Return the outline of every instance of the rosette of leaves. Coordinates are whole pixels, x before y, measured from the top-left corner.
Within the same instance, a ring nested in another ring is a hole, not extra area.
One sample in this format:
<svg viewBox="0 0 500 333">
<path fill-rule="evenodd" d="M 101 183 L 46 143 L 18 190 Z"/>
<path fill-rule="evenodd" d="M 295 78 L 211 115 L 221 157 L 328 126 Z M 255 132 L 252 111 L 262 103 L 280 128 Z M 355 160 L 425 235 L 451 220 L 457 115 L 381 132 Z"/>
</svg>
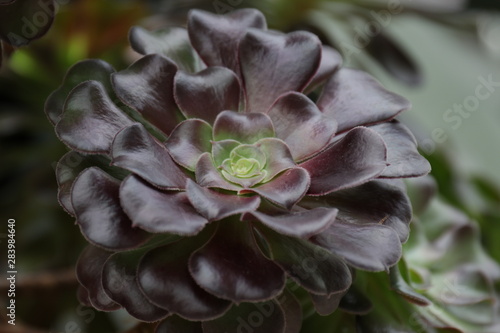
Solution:
<svg viewBox="0 0 500 333">
<path fill-rule="evenodd" d="M 52 24 L 55 14 L 55 6 L 53 0 L 0 0 L 0 67 L 2 63 L 3 51 L 3 46 L 2 42 L 15 47 L 25 46 L 30 42 L 43 36 L 48 30 Z"/>
<path fill-rule="evenodd" d="M 300 31 L 287 34 L 267 30 L 265 18 L 258 10 L 244 9 L 222 16 L 200 11 L 190 12 L 187 29 L 172 28 L 151 32 L 135 27 L 130 32 L 131 46 L 144 57 L 118 73 L 104 61 L 87 60 L 70 68 L 62 85 L 46 100 L 46 111 L 60 139 L 72 150 L 60 160 L 57 170 L 60 203 L 75 219 L 90 246 L 82 253 L 77 267 L 81 302 L 107 312 L 123 307 L 134 317 L 145 322 L 160 321 L 157 332 L 233 332 L 246 325 L 264 332 L 299 332 L 301 325 L 301 306 L 286 283 L 287 279 L 302 288 L 320 314 L 333 313 L 352 282 L 352 268 L 381 272 L 396 264 L 408 235 L 411 207 L 401 178 L 428 174 L 430 164 L 418 153 L 413 135 L 393 117 L 410 107 L 407 100 L 386 90 L 367 73 L 340 67 L 341 57 L 311 33 Z M 320 87 L 322 91 L 317 101 L 305 94 Z"/>
</svg>

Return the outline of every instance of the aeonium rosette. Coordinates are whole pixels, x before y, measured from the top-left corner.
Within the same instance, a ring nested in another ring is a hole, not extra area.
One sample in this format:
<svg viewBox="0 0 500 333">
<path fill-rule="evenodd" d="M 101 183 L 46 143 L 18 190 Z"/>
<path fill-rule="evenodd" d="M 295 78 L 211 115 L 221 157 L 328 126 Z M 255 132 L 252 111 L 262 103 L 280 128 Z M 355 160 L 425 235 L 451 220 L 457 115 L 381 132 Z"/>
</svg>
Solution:
<svg viewBox="0 0 500 333">
<path fill-rule="evenodd" d="M 400 178 L 424 175 L 430 170 L 427 161 L 418 154 L 412 134 L 393 117 L 409 107 L 407 100 L 386 90 L 365 72 L 340 67 L 341 56 L 308 32 L 279 33 L 267 30 L 264 17 L 257 10 L 245 9 L 221 16 L 199 11 L 190 12 L 187 29 L 171 28 L 153 32 L 134 27 L 129 35 L 133 49 L 145 55 L 127 69 L 117 72 L 104 61 L 90 60 L 76 64 L 69 71 L 62 86 L 49 97 L 45 108 L 61 140 L 73 150 L 58 163 L 59 201 L 73 215 L 90 245 L 83 253 L 77 266 L 81 301 L 105 312 L 122 307 L 139 320 L 152 322 L 163 319 L 156 330 L 217 332 L 238 330 L 239 320 L 254 312 L 257 306 L 272 309 L 258 328 L 265 332 L 299 332 L 301 311 L 286 279 L 305 289 L 319 314 L 333 313 L 352 281 L 351 268 L 380 272 L 395 264 L 401 256 L 401 243 L 407 239 L 411 208 Z M 305 94 L 322 91 L 316 102 Z"/>
</svg>

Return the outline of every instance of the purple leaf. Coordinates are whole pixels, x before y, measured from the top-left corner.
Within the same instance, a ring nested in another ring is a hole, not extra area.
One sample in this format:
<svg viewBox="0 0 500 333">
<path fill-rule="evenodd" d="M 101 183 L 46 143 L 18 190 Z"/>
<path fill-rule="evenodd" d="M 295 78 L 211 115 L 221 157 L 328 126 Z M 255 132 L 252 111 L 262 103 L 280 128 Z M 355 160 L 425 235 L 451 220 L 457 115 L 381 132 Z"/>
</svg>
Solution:
<svg viewBox="0 0 500 333">
<path fill-rule="evenodd" d="M 250 197 L 245 197 L 234 195 L 220 193 L 200 186 L 188 179 L 186 189 L 189 200 L 199 213 L 209 220 L 212 221 L 220 220 L 229 216 L 254 211 L 259 207 L 260 201 L 260 197 L 256 196 Z"/>
<path fill-rule="evenodd" d="M 81 253 L 77 263 L 76 270 L 77 279 L 87 292 L 88 299 L 93 307 L 101 311 L 113 311 L 119 309 L 120 305 L 113 302 L 104 291 L 102 284 L 102 273 L 105 262 L 113 253 L 109 252 L 89 244 Z"/>
<path fill-rule="evenodd" d="M 202 323 L 203 333 L 240 332 L 254 332 L 277 333 L 285 333 L 286 326 L 285 315 L 280 305 L 275 301 L 269 301 L 258 303 L 243 303 L 232 307 L 225 316 L 215 320 Z"/>
<path fill-rule="evenodd" d="M 362 225 L 350 223 L 342 223 L 337 221 L 319 235 L 314 236 L 312 240 L 319 245 L 324 247 L 347 261 L 347 263 L 356 268 L 368 271 L 386 271 L 398 262 L 402 254 L 402 249 L 400 239 L 394 230 L 387 226 L 375 224 L 369 225 Z"/>
<path fill-rule="evenodd" d="M 413 135 L 406 126 L 394 120 L 394 121 L 373 126 L 371 128 L 381 135 L 387 147 L 387 160 L 389 164 L 380 177 L 392 178 L 415 177 L 419 177 L 428 174 L 432 168 L 429 163 L 424 157 L 420 155 L 417 149 L 417 142 Z"/>
<path fill-rule="evenodd" d="M 213 238 L 206 244 L 192 255 L 189 262 L 190 272 L 197 283 L 205 290 L 223 299 L 228 299 L 237 303 L 249 301 L 253 302 L 271 299 L 281 292 L 284 286 L 285 280 L 284 272 L 271 261 L 265 258 L 256 243 L 248 223 L 234 220 L 219 223 L 219 227 Z"/>
<path fill-rule="evenodd" d="M 190 43 L 189 37 L 186 29 L 178 27 L 170 27 L 151 32 L 139 27 L 132 27 L 129 34 L 130 43 L 133 49 L 137 52 L 144 55 L 153 54 L 157 54 L 165 56 L 174 61 L 177 66 L 181 69 L 190 72 L 197 72 L 205 67 Z"/>
<path fill-rule="evenodd" d="M 240 91 L 240 86 L 238 78 L 231 70 L 221 67 L 210 67 L 196 74 L 189 74 L 179 70 L 175 78 L 175 89 L 174 93 L 176 101 L 186 118 L 199 118 L 213 124 L 218 114 L 225 110 L 231 110 L 238 111 L 239 107 Z"/>
<path fill-rule="evenodd" d="M 125 308 L 130 315 L 142 321 L 149 322 L 154 322 L 166 317 L 169 313 L 164 309 L 158 308 L 149 301 L 139 288 L 136 278 L 137 266 L 142 252 L 136 253 L 122 252 L 113 254 L 106 262 L 102 274 L 102 281 L 103 287 L 106 293 L 111 299 Z"/>
<path fill-rule="evenodd" d="M 138 268 L 138 282 L 147 298 L 155 304 L 187 319 L 195 321 L 212 319 L 223 315 L 228 309 L 231 303 L 213 296 L 198 286 L 192 278 L 188 269 L 188 259 L 192 252 L 204 243 L 207 238 L 207 233 L 191 238 L 185 238 L 177 242 L 151 250 L 142 259 Z"/>
<path fill-rule="evenodd" d="M 276 99 L 282 94 L 289 91 L 302 91 L 309 83 L 320 65 L 321 53 L 321 43 L 315 35 L 303 31 L 293 32 L 286 35 L 274 32 L 263 31 L 255 29 L 249 29 L 242 41 L 239 50 L 246 100 L 246 112 L 267 112 Z"/>
<path fill-rule="evenodd" d="M 410 108 L 410 102 L 402 97 L 385 89 L 378 81 L 368 74 L 358 70 L 346 68 L 342 68 L 333 75 L 326 84 L 320 97 L 317 103 L 319 109 L 326 114 L 334 118 L 338 124 L 338 132 L 343 132 L 361 125 L 369 125 L 387 121 L 393 118 L 401 112 Z"/>
<path fill-rule="evenodd" d="M 184 188 L 187 177 L 177 166 L 170 156 L 165 146 L 147 132 L 143 125 L 136 123 L 122 130 L 116 137 L 113 143 L 112 152 L 112 164 L 119 167 L 129 170 L 147 181 L 153 185 L 163 189 L 182 189 Z"/>
<path fill-rule="evenodd" d="M 342 57 L 339 52 L 332 48 L 326 45 L 322 45 L 322 53 L 320 65 L 317 72 L 313 78 L 307 89 L 309 91 L 313 90 L 317 86 L 323 83 L 335 72 L 341 67 L 343 61 Z"/>
<path fill-rule="evenodd" d="M 285 289 L 281 295 L 276 298 L 276 300 L 279 304 L 285 316 L 285 323 L 286 325 L 284 333 L 299 333 L 302 325 L 302 321 L 303 317 L 301 305 L 294 295 L 286 289 Z"/>
<path fill-rule="evenodd" d="M 132 223 L 122 209 L 120 205 L 119 196 L 119 190 L 120 182 L 116 180 L 98 168 L 94 167 L 87 169 L 81 173 L 75 181 L 72 190 L 72 202 L 77 221 L 83 234 L 89 242 L 108 249 L 119 250 L 134 248 L 144 243 L 148 239 L 148 234 L 139 229 L 132 227 Z"/>
<path fill-rule="evenodd" d="M 280 214 L 266 214 L 260 211 L 248 212 L 249 215 L 254 217 L 270 228 L 282 234 L 294 237 L 307 238 L 319 233 L 328 227 L 332 223 L 334 222 L 338 211 L 337 209 L 319 207 L 311 210 L 303 210 L 295 212 L 283 212 Z"/>
<path fill-rule="evenodd" d="M 235 140 L 241 143 L 252 144 L 263 138 L 274 137 L 274 128 L 271 120 L 267 115 L 259 113 L 253 113 L 245 114 L 229 111 L 224 111 L 218 115 L 214 125 L 213 136 L 215 141 L 229 140 L 227 139 Z"/>
<path fill-rule="evenodd" d="M 200 216 L 190 203 L 185 192 L 168 192 L 160 191 L 149 186 L 135 176 L 129 176 L 122 184 L 120 191 L 120 201 L 125 211 L 132 221 L 134 227 L 138 227 L 152 233 L 167 233 L 181 235 L 194 235 L 201 231 L 208 222 L 204 217 Z"/>
<path fill-rule="evenodd" d="M 360 127 L 352 130 L 341 140 L 333 144 L 318 155 L 299 165 L 308 171 L 311 177 L 311 184 L 308 195 L 323 195 L 343 189 L 360 185 L 380 175 L 386 167 L 386 147 L 382 138 L 374 131 L 364 127 Z"/>
<path fill-rule="evenodd" d="M 116 134 L 123 128 L 132 124 L 131 119 L 126 116 L 111 100 L 102 83 L 95 81 L 86 81 L 75 87 L 67 98 L 61 120 L 56 125 L 56 132 L 61 140 L 71 148 L 75 150 L 90 153 L 95 153 L 108 154 L 111 147 L 111 144 Z"/>
<path fill-rule="evenodd" d="M 209 124 L 202 120 L 196 119 L 189 119 L 179 124 L 172 133 L 165 144 L 172 158 L 179 164 L 192 171 L 194 171 L 197 163 L 201 155 L 206 152 L 210 152 L 212 149 L 211 138 L 212 140 L 212 128 Z"/>
<path fill-rule="evenodd" d="M 241 190 L 240 193 L 244 193 L 253 192 L 258 194 L 276 204 L 283 207 L 290 209 L 306 194 L 310 184 L 310 178 L 308 172 L 301 168 L 296 167 L 286 171 L 271 181 L 263 185 L 257 187 Z"/>
<path fill-rule="evenodd" d="M 390 227 L 396 231 L 400 238 L 400 242 L 405 242 L 409 234 L 409 225 L 412 215 L 412 208 L 404 185 L 401 180 L 374 180 L 360 186 L 331 193 L 327 195 L 319 197 L 307 197 L 301 201 L 300 205 L 307 208 L 322 207 L 334 207 L 340 209 L 337 218 L 349 222 L 359 224 L 381 224 Z"/>
<path fill-rule="evenodd" d="M 43 36 L 49 29 L 54 19 L 55 13 L 55 6 L 53 0 L 46 1 L 32 0 L 19 0 L 17 1 L 9 1 L 0 7 L 0 39 L 2 39 L 14 47 L 18 47 L 26 45 L 30 42 Z"/>
<path fill-rule="evenodd" d="M 76 86 L 85 81 L 92 80 L 102 83 L 108 95 L 113 96 L 114 92 L 111 84 L 110 75 L 115 72 L 115 71 L 111 65 L 104 61 L 96 59 L 84 60 L 77 63 L 69 69 L 64 78 L 62 85 L 52 92 L 45 102 L 45 112 L 52 123 L 56 124 L 60 121 L 66 99 L 70 93 Z"/>
<path fill-rule="evenodd" d="M 197 163 L 195 172 L 196 178 L 197 183 L 203 187 L 224 189 L 231 191 L 237 191 L 241 190 L 241 187 L 231 183 L 224 179 L 219 171 L 217 170 L 212 161 L 210 153 L 203 153 Z"/>
<path fill-rule="evenodd" d="M 270 250 L 272 260 L 286 272 L 288 276 L 309 292 L 322 295 L 329 295 L 345 291 L 349 288 L 352 282 L 351 274 L 347 265 L 343 260 L 326 250 L 306 240 L 289 237 L 269 230 L 263 230 L 263 235 L 266 240 Z"/>
<path fill-rule="evenodd" d="M 175 316 L 171 316 L 159 323 L 155 330 L 155 333 L 203 333 L 202 326 L 201 322 L 195 322 L 183 319 L 179 317 L 174 315 Z"/>
<path fill-rule="evenodd" d="M 222 66 L 230 69 L 239 75 L 238 46 L 245 33 L 248 28 L 266 29 L 266 22 L 262 13 L 255 9 L 240 9 L 232 12 L 226 15 L 217 15 L 203 11 L 197 10 L 193 10 L 189 13 L 188 20 L 188 30 L 190 39 L 192 44 L 206 64 L 210 66 Z"/>
<path fill-rule="evenodd" d="M 331 314 L 337 310 L 339 306 L 341 300 L 345 292 L 341 292 L 328 295 L 318 295 L 311 293 L 310 294 L 311 299 L 315 309 L 316 309 L 316 312 L 322 316 L 327 316 Z"/>
<path fill-rule="evenodd" d="M 112 75 L 112 82 L 117 95 L 123 103 L 136 110 L 143 115 L 145 119 L 149 121 L 163 132 L 168 135 L 178 123 L 181 118 L 175 102 L 173 93 L 174 81 L 174 77 L 177 71 L 176 65 L 166 58 L 156 54 L 151 54 L 140 59 L 133 64 L 127 69 L 116 73 Z"/>
<path fill-rule="evenodd" d="M 270 110 L 268 114 L 273 122 L 277 137 L 285 141 L 291 151 L 295 161 L 303 160 L 318 152 L 326 146 L 335 133 L 337 126 L 336 121 L 332 118 L 327 116 L 320 111 L 312 101 L 302 94 L 294 92 L 290 92 L 280 97 Z"/>
</svg>

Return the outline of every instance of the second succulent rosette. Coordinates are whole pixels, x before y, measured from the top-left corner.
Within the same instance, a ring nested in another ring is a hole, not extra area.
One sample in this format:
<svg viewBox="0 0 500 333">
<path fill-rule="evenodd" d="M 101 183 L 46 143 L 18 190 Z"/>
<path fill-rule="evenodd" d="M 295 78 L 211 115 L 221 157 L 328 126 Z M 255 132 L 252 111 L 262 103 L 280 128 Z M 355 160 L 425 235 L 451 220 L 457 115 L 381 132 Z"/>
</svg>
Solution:
<svg viewBox="0 0 500 333">
<path fill-rule="evenodd" d="M 130 34 L 131 46 L 144 56 L 124 70 L 116 72 L 109 64 L 98 60 L 82 61 L 70 69 L 61 87 L 48 98 L 45 109 L 59 137 L 71 150 L 58 164 L 59 199 L 63 207 L 75 217 L 82 233 L 91 245 L 83 253 L 77 266 L 81 301 L 100 310 L 109 311 L 123 307 L 134 317 L 145 322 L 161 321 L 157 332 L 236 332 L 241 325 L 253 325 L 250 317 L 256 310 L 264 313 L 259 332 L 299 332 L 301 324 L 301 305 L 291 291 L 293 285 L 302 287 L 320 314 L 333 313 L 352 282 L 352 268 L 381 272 L 398 263 L 403 244 L 408 238 L 411 207 L 401 178 L 421 176 L 429 172 L 429 164 L 417 151 L 415 139 L 406 127 L 393 118 L 410 106 L 407 100 L 384 89 L 374 78 L 358 70 L 340 68 L 341 56 L 311 33 L 299 31 L 286 34 L 268 30 L 262 13 L 248 8 L 221 16 L 199 11 L 190 12 L 187 29 L 171 28 L 153 32 L 134 27 Z"/>
</svg>

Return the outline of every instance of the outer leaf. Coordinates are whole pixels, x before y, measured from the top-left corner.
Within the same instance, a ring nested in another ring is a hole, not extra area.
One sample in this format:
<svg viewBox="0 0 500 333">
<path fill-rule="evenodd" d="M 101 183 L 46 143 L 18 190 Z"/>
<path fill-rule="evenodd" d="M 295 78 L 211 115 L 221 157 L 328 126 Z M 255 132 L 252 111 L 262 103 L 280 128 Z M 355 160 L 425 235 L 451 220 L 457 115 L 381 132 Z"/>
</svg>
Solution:
<svg viewBox="0 0 500 333">
<path fill-rule="evenodd" d="M 280 97 L 270 110 L 269 115 L 273 122 L 276 132 L 276 136 L 286 142 L 292 153 L 294 161 L 302 160 L 318 152 L 328 144 L 335 133 L 337 126 L 336 121 L 332 118 L 327 116 L 320 111 L 312 101 L 302 94 L 294 92 L 290 92 Z"/>
<path fill-rule="evenodd" d="M 281 295 L 277 299 L 282 310 L 283 310 L 285 317 L 285 323 L 286 325 L 284 333 L 299 333 L 302 325 L 302 320 L 303 318 L 301 305 L 293 294 L 286 289 L 285 289 Z"/>
<path fill-rule="evenodd" d="M 210 67 L 196 74 L 189 74 L 182 71 L 178 72 L 175 78 L 175 91 L 174 93 L 176 101 L 186 118 L 199 118 L 213 124 L 218 114 L 225 110 L 231 110 L 238 111 L 239 107 L 240 91 L 240 86 L 238 78 L 231 70 L 221 67 Z"/>
<path fill-rule="evenodd" d="M 54 124 L 58 123 L 61 117 L 66 99 L 70 93 L 76 86 L 85 81 L 92 80 L 97 81 L 102 83 L 105 90 L 110 96 L 114 93 L 111 84 L 110 75 L 115 71 L 111 65 L 104 61 L 96 59 L 84 60 L 77 63 L 70 68 L 66 74 L 62 85 L 52 92 L 45 102 L 45 111 L 50 121 Z"/>
<path fill-rule="evenodd" d="M 215 141 L 219 141 L 231 139 L 243 143 L 250 144 L 254 143 L 263 138 L 274 137 L 274 129 L 271 119 L 266 115 L 258 113 L 243 114 L 229 111 L 224 111 L 218 115 L 214 125 L 213 136 Z"/>
<path fill-rule="evenodd" d="M 87 292 L 82 294 L 82 296 L 87 296 L 92 306 L 101 311 L 113 311 L 119 309 L 121 306 L 112 301 L 104 291 L 102 284 L 102 275 L 103 267 L 106 261 L 112 254 L 112 253 L 93 246 L 89 245 L 84 250 L 79 257 L 76 268 L 77 279 Z"/>
<path fill-rule="evenodd" d="M 266 22 L 264 16 L 260 11 L 253 9 L 240 9 L 223 16 L 197 10 L 192 10 L 188 16 L 188 31 L 192 44 L 208 66 L 224 66 L 239 74 L 238 50 L 238 46 L 245 33 L 248 28 L 266 29 Z"/>
<path fill-rule="evenodd" d="M 188 34 L 186 29 L 177 27 L 171 27 L 151 32 L 139 27 L 132 27 L 129 34 L 130 43 L 133 49 L 139 53 L 145 55 L 154 53 L 165 56 L 173 60 L 180 69 L 190 72 L 196 72 L 200 70 L 204 67 L 199 57 L 193 48 L 190 43 Z"/>
<path fill-rule="evenodd" d="M 244 303 L 233 306 L 226 316 L 220 318 L 212 321 L 203 322 L 202 325 L 204 333 L 239 332 L 255 332 L 278 333 L 285 333 L 286 326 L 285 315 L 279 304 L 275 301 L 269 301 L 260 303 Z"/>
<path fill-rule="evenodd" d="M 122 184 L 120 191 L 120 201 L 124 210 L 133 222 L 133 226 L 139 227 L 144 230 L 155 233 L 168 233 L 182 235 L 194 235 L 203 229 L 208 221 L 197 212 L 190 203 L 185 192 L 163 192 L 156 189 L 152 188 L 135 176 L 129 176 Z"/>
<path fill-rule="evenodd" d="M 309 85 L 307 90 L 311 90 L 328 79 L 329 77 L 341 67 L 342 63 L 342 57 L 339 52 L 332 48 L 326 45 L 322 45 L 322 53 L 320 65 L 313 79 Z"/>
<path fill-rule="evenodd" d="M 210 152 L 212 148 L 211 140 L 212 138 L 212 127 L 204 121 L 197 119 L 189 119 L 179 124 L 172 133 L 165 144 L 172 158 L 179 164 L 192 171 L 194 171 L 197 163 L 201 155 L 206 152 Z"/>
<path fill-rule="evenodd" d="M 343 132 L 360 125 L 369 125 L 387 121 L 393 118 L 401 112 L 410 108 L 410 103 L 406 99 L 383 88 L 380 83 L 368 74 L 358 70 L 342 68 L 330 78 L 326 84 L 320 97 L 317 103 L 318 107 L 326 114 L 334 118 L 338 123 L 338 131 Z"/>
<path fill-rule="evenodd" d="M 403 183 L 399 180 L 374 180 L 360 186 L 335 192 L 325 196 L 317 197 L 308 197 L 301 201 L 300 205 L 307 208 L 320 207 L 335 207 L 339 209 L 337 219 L 359 224 L 382 224 L 392 228 L 398 233 L 401 242 L 405 242 L 408 238 L 409 232 L 409 225 L 412 215 L 412 208 Z"/>
<path fill-rule="evenodd" d="M 30 0 L 12 1 L 2 4 L 0 12 L 0 38 L 12 45 L 18 47 L 26 45 L 30 42 L 43 36 L 48 30 L 52 24 L 55 14 L 55 8 L 53 0 L 46 1 Z"/>
<path fill-rule="evenodd" d="M 157 305 L 190 320 L 207 320 L 219 317 L 229 309 L 231 303 L 220 299 L 208 293 L 198 286 L 190 275 L 187 265 L 188 259 L 192 252 L 205 242 L 209 233 L 205 233 L 193 238 L 187 238 L 169 245 L 157 248 L 147 253 L 140 262 L 138 270 L 138 281 L 147 298 Z"/>
<path fill-rule="evenodd" d="M 417 177 L 425 175 L 429 173 L 431 169 L 429 162 L 422 156 L 418 153 L 416 139 L 406 126 L 394 120 L 394 121 L 373 126 L 371 128 L 381 135 L 387 147 L 387 158 L 388 166 L 381 175 L 381 177 L 393 178 L 412 177 Z"/>
<path fill-rule="evenodd" d="M 249 212 L 247 215 L 255 217 L 261 222 L 270 228 L 282 234 L 294 237 L 307 238 L 319 233 L 333 223 L 337 214 L 338 210 L 330 208 L 319 207 L 311 210 L 306 210 L 294 212 L 287 212 L 276 215 L 272 214 L 272 215 L 265 214 L 259 211 Z"/>
<path fill-rule="evenodd" d="M 219 222 L 219 227 L 213 238 L 204 246 L 192 255 L 189 262 L 190 272 L 197 283 L 205 290 L 223 299 L 228 299 L 237 303 L 248 301 L 259 301 L 268 300 L 279 294 L 284 286 L 285 279 L 284 272 L 271 261 L 265 258 L 258 247 L 248 224 L 244 222 L 233 221 Z"/>
<path fill-rule="evenodd" d="M 177 166 L 170 156 L 165 146 L 159 142 L 150 134 L 149 134 L 142 124 L 136 123 L 122 130 L 116 137 L 113 143 L 112 154 L 112 164 L 131 171 L 155 186 L 165 189 L 180 189 L 184 188 L 187 177 Z"/>
<path fill-rule="evenodd" d="M 105 291 L 112 300 L 121 305 L 134 317 L 142 321 L 151 322 L 157 321 L 167 316 L 169 311 L 154 306 L 145 296 L 140 289 L 136 279 L 137 265 L 141 254 L 135 254 L 124 252 L 116 253 L 109 258 L 105 263 L 102 275 L 102 283 Z"/>
<path fill-rule="evenodd" d="M 308 171 L 311 177 L 311 184 L 308 195 L 323 195 L 343 189 L 360 185 L 380 175 L 386 167 L 386 147 L 384 142 L 380 136 L 375 132 L 367 128 L 360 127 L 352 130 L 340 141 L 331 145 L 330 147 L 316 156 L 299 165 Z"/>
<path fill-rule="evenodd" d="M 271 181 L 267 183 L 257 187 L 241 190 L 240 193 L 254 192 L 264 197 L 277 205 L 290 209 L 306 194 L 310 184 L 310 177 L 306 170 L 299 168 L 293 168 L 286 171 Z"/>
<path fill-rule="evenodd" d="M 72 149 L 89 153 L 109 153 L 112 142 L 116 134 L 123 128 L 132 124 L 132 121 L 117 107 L 116 107 L 107 94 L 105 88 L 100 82 L 94 81 L 86 81 L 74 88 L 68 97 L 61 119 L 56 126 L 56 132 L 61 140 L 68 145 Z"/>
<path fill-rule="evenodd" d="M 311 300 L 317 313 L 323 316 L 326 316 L 331 314 L 337 310 L 339 306 L 341 300 L 345 293 L 346 292 L 341 292 L 328 295 L 319 295 L 310 293 Z"/>
<path fill-rule="evenodd" d="M 108 249 L 121 250 L 137 247 L 148 239 L 148 234 L 138 229 L 132 227 L 132 223 L 122 209 L 119 200 L 119 189 L 120 183 L 108 175 L 98 168 L 92 167 L 81 173 L 75 181 L 72 190 L 72 202 L 77 220 L 82 232 L 89 242 Z"/>
<path fill-rule="evenodd" d="M 185 320 L 177 316 L 171 316 L 163 321 L 155 328 L 155 333 L 203 333 L 202 327 L 200 322 L 196 322 Z"/>
<path fill-rule="evenodd" d="M 140 59 L 133 64 L 127 69 L 116 73 L 112 75 L 112 82 L 117 95 L 124 103 L 141 113 L 144 117 L 166 134 L 169 135 L 178 123 L 180 118 L 177 112 L 177 107 L 175 103 L 173 92 L 174 84 L 174 77 L 177 71 L 176 65 L 169 60 L 157 54 L 151 54 Z"/>
<path fill-rule="evenodd" d="M 191 203 L 201 215 L 211 221 L 218 220 L 234 215 L 256 210 L 259 206 L 260 202 L 260 197 L 256 196 L 250 197 L 244 197 L 220 193 L 197 185 L 194 181 L 188 179 L 186 189 L 188 198 Z"/>
<path fill-rule="evenodd" d="M 249 29 L 241 43 L 239 53 L 246 97 L 246 112 L 267 112 L 276 99 L 282 94 L 288 91 L 302 91 L 309 83 L 319 67 L 321 56 L 321 43 L 315 35 L 305 32 L 293 32 L 286 35 L 254 29 Z"/>
<path fill-rule="evenodd" d="M 343 258 L 353 267 L 369 271 L 386 271 L 398 262 L 402 254 L 402 250 L 401 243 L 398 236 L 393 229 L 382 225 L 362 225 L 336 222 L 319 235 L 314 236 L 312 240 L 316 243 Z"/>
<path fill-rule="evenodd" d="M 308 291 L 315 294 L 328 295 L 345 291 L 350 287 L 352 280 L 348 265 L 343 260 L 326 250 L 305 240 L 293 238 L 268 230 L 263 230 L 264 237 L 266 239 L 270 249 L 272 260 L 284 270 L 291 278 Z"/>
</svg>

